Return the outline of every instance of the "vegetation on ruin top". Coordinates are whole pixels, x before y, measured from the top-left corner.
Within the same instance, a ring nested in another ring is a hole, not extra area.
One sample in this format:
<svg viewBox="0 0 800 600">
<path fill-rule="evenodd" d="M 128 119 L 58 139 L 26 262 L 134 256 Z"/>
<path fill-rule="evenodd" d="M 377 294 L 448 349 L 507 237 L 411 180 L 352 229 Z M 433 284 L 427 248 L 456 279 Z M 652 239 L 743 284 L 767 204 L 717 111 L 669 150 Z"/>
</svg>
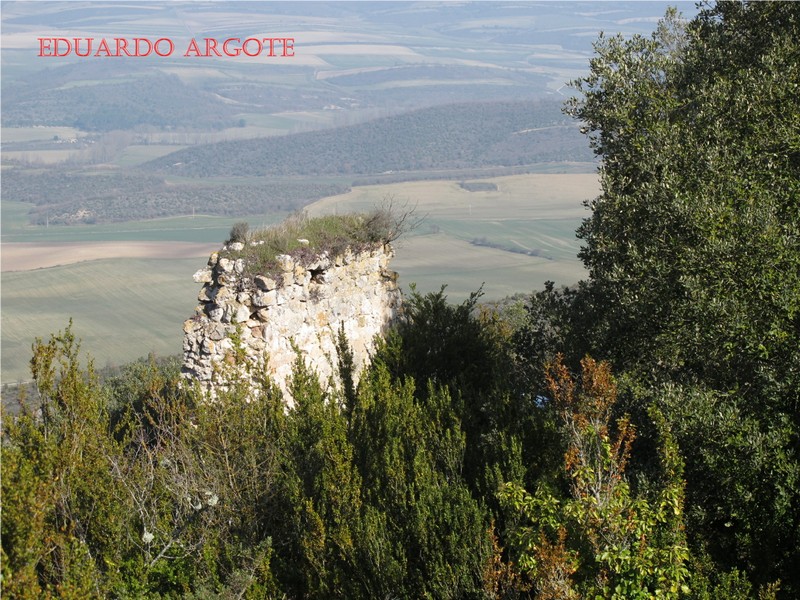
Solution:
<svg viewBox="0 0 800 600">
<path fill-rule="evenodd" d="M 414 225 L 411 219 L 412 212 L 396 213 L 390 205 L 364 213 L 350 213 L 338 215 L 329 215 L 311 218 L 304 212 L 293 214 L 281 223 L 267 228 L 251 231 L 246 222 L 237 223 L 232 227 L 224 254 L 230 258 L 244 258 L 248 274 L 268 274 L 280 270 L 278 256 L 289 255 L 298 263 L 307 264 L 324 254 L 331 258 L 341 255 L 349 249 L 355 253 L 382 246 L 395 240 Z"/>
</svg>

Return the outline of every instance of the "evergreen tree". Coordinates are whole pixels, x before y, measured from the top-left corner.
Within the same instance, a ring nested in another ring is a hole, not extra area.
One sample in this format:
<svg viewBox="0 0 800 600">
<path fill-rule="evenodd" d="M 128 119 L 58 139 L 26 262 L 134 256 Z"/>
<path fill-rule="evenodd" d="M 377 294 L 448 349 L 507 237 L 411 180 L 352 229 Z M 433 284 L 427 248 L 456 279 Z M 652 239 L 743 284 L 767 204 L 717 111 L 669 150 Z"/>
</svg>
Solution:
<svg viewBox="0 0 800 600">
<path fill-rule="evenodd" d="M 766 589 L 778 579 L 787 598 L 800 591 L 800 538 L 800 458 L 796 441 L 800 432 L 800 252 L 800 6 L 793 3 L 719 2 L 685 24 L 672 11 L 651 37 L 600 38 L 589 76 L 574 82 L 581 94 L 567 109 L 582 122 L 601 163 L 601 195 L 589 204 L 593 212 L 578 231 L 585 243 L 580 254 L 591 275 L 574 302 L 575 310 L 591 309 L 579 319 L 588 327 L 570 340 L 610 359 L 640 393 L 631 393 L 626 403 L 658 403 L 670 423 L 686 463 L 689 541 L 698 560 L 707 556 L 721 571 L 744 573 L 754 587 Z M 557 324 L 578 322 L 568 310 L 566 316 L 552 313 Z"/>
</svg>

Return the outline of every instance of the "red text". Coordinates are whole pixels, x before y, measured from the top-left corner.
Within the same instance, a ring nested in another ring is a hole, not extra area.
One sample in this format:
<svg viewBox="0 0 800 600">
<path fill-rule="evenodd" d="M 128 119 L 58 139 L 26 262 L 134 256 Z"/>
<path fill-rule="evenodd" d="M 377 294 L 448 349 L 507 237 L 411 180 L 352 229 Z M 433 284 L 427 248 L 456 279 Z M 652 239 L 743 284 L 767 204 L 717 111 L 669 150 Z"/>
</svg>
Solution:
<svg viewBox="0 0 800 600">
<path fill-rule="evenodd" d="M 146 38 L 102 38 L 98 40 L 94 38 L 71 38 L 55 37 L 53 38 L 38 38 L 40 50 L 38 56 L 43 57 L 66 57 L 72 55 L 80 57 L 118 57 L 122 56 L 133 57 L 145 57 L 154 54 L 163 57 L 170 56 L 174 50 L 174 44 L 170 38 L 160 38 L 153 40 Z"/>
<path fill-rule="evenodd" d="M 188 46 L 184 56 L 191 56 L 204 57 L 215 56 L 219 57 L 223 56 L 234 57 L 242 55 L 250 57 L 262 56 L 275 57 L 294 57 L 294 38 L 277 37 L 279 38 L 247 38 L 243 40 L 239 38 L 228 38 L 221 42 L 213 38 L 204 38 L 200 43 L 193 38 Z"/>
</svg>

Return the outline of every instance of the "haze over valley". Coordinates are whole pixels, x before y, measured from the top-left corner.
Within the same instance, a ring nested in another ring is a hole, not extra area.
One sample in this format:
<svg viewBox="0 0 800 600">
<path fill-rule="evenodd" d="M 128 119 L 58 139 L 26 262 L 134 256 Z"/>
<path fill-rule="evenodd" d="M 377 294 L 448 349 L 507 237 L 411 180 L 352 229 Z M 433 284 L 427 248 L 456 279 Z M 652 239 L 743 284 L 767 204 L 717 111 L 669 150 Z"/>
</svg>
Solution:
<svg viewBox="0 0 800 600">
<path fill-rule="evenodd" d="M 424 292 L 446 285 L 449 298 L 462 299 L 482 285 L 487 301 L 533 290 L 548 280 L 571 285 L 583 276 L 574 231 L 587 214 L 582 203 L 598 194 L 595 162 L 578 124 L 561 112 L 569 80 L 586 73 L 597 33 L 649 33 L 668 4 L 660 2 L 292 3 L 3 2 L 2 21 L 2 381 L 28 378 L 28 355 L 32 339 L 63 328 L 72 317 L 75 331 L 101 366 L 120 364 L 151 352 L 161 356 L 180 353 L 180 322 L 192 313 L 198 289 L 190 276 L 225 239 L 233 223 L 246 220 L 252 227 L 268 226 L 301 209 L 316 213 L 369 208 L 386 201 L 415 210 L 423 223 L 398 244 L 394 263 L 404 290 L 413 282 Z M 169 39 L 177 50 L 169 56 L 42 56 L 42 39 L 107 39 Z M 184 56 L 190 40 L 278 37 L 294 38 L 294 56 Z M 677 3 L 688 16 L 696 11 L 691 3 Z"/>
</svg>

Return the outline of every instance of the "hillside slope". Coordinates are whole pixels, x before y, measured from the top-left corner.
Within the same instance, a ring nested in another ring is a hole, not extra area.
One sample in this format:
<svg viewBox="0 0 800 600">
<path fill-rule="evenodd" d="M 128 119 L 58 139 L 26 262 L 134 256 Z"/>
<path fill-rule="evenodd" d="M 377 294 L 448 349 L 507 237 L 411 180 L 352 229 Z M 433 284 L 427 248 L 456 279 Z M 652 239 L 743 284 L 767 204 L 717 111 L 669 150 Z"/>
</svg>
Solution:
<svg viewBox="0 0 800 600">
<path fill-rule="evenodd" d="M 285 136 L 213 144 L 185 149 L 162 157 L 143 165 L 144 169 L 173 175 L 199 177 L 228 176 L 377 174 L 385 172 L 506 166 L 556 161 L 589 161 L 591 155 L 576 126 L 561 114 L 559 101 L 471 103 L 432 107 L 347 127 Z"/>
</svg>

